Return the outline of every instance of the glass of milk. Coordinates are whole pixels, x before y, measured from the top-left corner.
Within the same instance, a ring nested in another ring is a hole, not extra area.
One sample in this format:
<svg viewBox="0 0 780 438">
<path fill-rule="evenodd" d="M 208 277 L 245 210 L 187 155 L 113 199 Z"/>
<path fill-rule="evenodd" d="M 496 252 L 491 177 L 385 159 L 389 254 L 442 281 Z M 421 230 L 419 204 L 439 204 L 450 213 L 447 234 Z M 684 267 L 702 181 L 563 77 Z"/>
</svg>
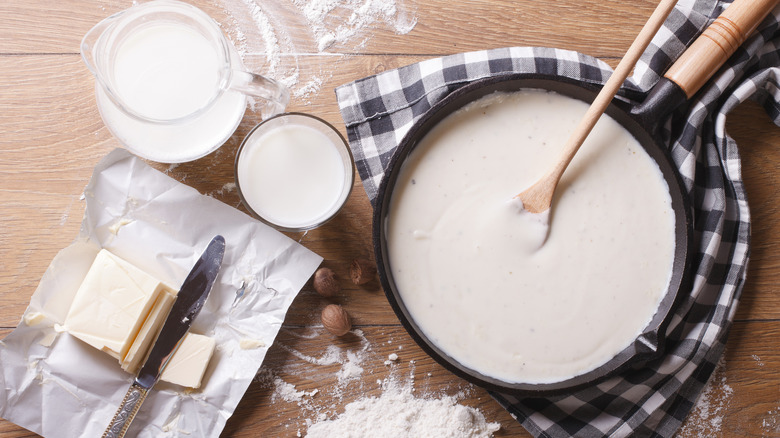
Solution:
<svg viewBox="0 0 780 438">
<path fill-rule="evenodd" d="M 235 163 L 235 175 L 238 192 L 244 205 L 255 217 L 276 228 L 285 231 L 302 231 L 315 228 L 325 223 L 339 212 L 351 192 L 354 181 L 354 171 L 353 158 L 345 140 L 333 126 L 315 116 L 299 113 L 286 113 L 271 118 L 257 125 L 245 138 L 237 153 Z"/>
<path fill-rule="evenodd" d="M 96 79 L 96 100 L 102 118 L 113 135 L 131 152 L 154 161 L 169 163 L 191 161 L 214 151 L 231 136 L 243 118 L 248 96 L 252 96 L 259 103 L 264 118 L 283 112 L 289 100 L 289 92 L 284 86 L 270 79 L 246 71 L 234 47 L 225 37 L 217 23 L 201 10 L 188 4 L 172 0 L 156 0 L 139 4 L 105 19 L 86 34 L 81 45 L 82 58 Z"/>
</svg>

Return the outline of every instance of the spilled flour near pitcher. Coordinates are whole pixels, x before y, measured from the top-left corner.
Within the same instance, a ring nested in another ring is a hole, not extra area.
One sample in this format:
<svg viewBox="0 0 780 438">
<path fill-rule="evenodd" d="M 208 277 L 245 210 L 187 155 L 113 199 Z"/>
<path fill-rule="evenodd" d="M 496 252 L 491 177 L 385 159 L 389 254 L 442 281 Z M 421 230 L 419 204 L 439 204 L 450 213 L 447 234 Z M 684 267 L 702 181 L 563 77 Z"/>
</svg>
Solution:
<svg viewBox="0 0 780 438">
<path fill-rule="evenodd" d="M 332 76 L 336 64 L 330 63 L 308 66 L 303 59 L 306 55 L 323 54 L 335 45 L 339 45 L 350 51 L 364 46 L 370 39 L 376 29 L 388 29 L 396 34 L 403 35 L 408 33 L 417 25 L 417 18 L 403 6 L 402 0 L 281 0 L 273 4 L 256 0 L 213 0 L 222 10 L 224 17 L 218 17 L 224 32 L 234 44 L 248 69 L 271 77 L 286 85 L 295 99 L 306 99 L 319 90 L 324 80 Z M 319 71 L 302 73 L 303 68 Z M 302 74 L 307 80 L 301 80 Z"/>
</svg>

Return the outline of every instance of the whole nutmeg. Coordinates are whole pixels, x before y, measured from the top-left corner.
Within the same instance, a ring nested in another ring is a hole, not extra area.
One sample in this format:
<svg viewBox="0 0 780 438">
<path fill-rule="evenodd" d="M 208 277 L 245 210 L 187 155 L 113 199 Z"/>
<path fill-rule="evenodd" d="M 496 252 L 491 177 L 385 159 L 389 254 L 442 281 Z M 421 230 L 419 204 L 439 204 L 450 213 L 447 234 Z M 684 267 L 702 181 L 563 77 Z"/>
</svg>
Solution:
<svg viewBox="0 0 780 438">
<path fill-rule="evenodd" d="M 357 285 L 361 285 L 369 282 L 375 277 L 377 270 L 375 265 L 370 260 L 362 259 L 356 259 L 352 261 L 350 268 L 350 276 L 353 283 Z"/>
<path fill-rule="evenodd" d="M 337 336 L 341 336 L 349 332 L 352 326 L 351 323 L 351 319 L 349 315 L 340 305 L 334 304 L 329 304 L 322 310 L 321 317 L 322 324 L 328 331 Z"/>
<path fill-rule="evenodd" d="M 331 269 L 323 267 L 317 270 L 314 275 L 313 286 L 316 292 L 325 297 L 332 297 L 340 291 L 341 287 L 335 274 Z"/>
</svg>

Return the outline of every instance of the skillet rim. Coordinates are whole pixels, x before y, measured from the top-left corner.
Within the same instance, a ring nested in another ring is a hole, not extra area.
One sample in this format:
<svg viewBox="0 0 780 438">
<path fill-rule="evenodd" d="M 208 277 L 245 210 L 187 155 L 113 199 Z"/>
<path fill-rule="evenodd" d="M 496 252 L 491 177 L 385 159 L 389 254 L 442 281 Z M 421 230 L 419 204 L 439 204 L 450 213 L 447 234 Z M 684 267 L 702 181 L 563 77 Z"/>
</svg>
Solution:
<svg viewBox="0 0 780 438">
<path fill-rule="evenodd" d="M 422 349 L 441 365 L 458 376 L 489 390 L 520 396 L 547 396 L 570 392 L 595 384 L 630 368 L 638 368 L 662 356 L 666 339 L 665 332 L 679 302 L 686 294 L 680 293 L 682 289 L 689 290 L 692 283 L 693 211 L 683 180 L 668 151 L 647 125 L 647 120 L 631 113 L 630 103 L 613 100 L 606 112 L 632 134 L 658 165 L 669 187 L 675 218 L 675 258 L 669 286 L 653 318 L 634 342 L 604 364 L 590 371 L 559 382 L 541 383 L 506 382 L 483 374 L 460 364 L 426 338 L 406 309 L 393 280 L 387 255 L 385 224 L 394 185 L 405 159 L 433 126 L 466 104 L 497 91 L 515 91 L 532 88 L 553 91 L 589 104 L 597 94 L 599 86 L 559 76 L 534 73 L 514 73 L 492 76 L 463 85 L 435 104 L 416 121 L 405 135 L 391 157 L 379 186 L 374 205 L 372 235 L 376 262 L 382 288 L 396 315 L 408 333 Z"/>
</svg>

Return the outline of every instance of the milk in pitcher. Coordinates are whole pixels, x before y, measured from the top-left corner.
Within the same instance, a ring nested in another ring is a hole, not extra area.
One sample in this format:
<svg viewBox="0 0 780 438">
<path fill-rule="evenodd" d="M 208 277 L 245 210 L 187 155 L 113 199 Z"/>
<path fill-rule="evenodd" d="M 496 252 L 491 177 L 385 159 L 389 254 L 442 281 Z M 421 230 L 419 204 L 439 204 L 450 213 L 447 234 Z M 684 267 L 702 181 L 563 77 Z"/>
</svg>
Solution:
<svg viewBox="0 0 780 438">
<path fill-rule="evenodd" d="M 127 106 L 122 112 L 106 95 L 100 86 L 97 90 L 99 107 L 108 127 L 122 142 L 141 155 L 163 162 L 179 162 L 197 158 L 215 149 L 230 137 L 242 119 L 246 105 L 245 96 L 237 91 L 228 90 L 218 95 L 214 92 L 225 86 L 220 83 L 225 66 L 213 44 L 198 32 L 183 24 L 173 22 L 154 24 L 137 30 L 123 41 L 116 52 L 113 65 L 114 91 Z M 149 120 L 140 120 L 126 112 L 139 115 Z M 205 112 L 198 112 L 213 102 Z"/>
</svg>

